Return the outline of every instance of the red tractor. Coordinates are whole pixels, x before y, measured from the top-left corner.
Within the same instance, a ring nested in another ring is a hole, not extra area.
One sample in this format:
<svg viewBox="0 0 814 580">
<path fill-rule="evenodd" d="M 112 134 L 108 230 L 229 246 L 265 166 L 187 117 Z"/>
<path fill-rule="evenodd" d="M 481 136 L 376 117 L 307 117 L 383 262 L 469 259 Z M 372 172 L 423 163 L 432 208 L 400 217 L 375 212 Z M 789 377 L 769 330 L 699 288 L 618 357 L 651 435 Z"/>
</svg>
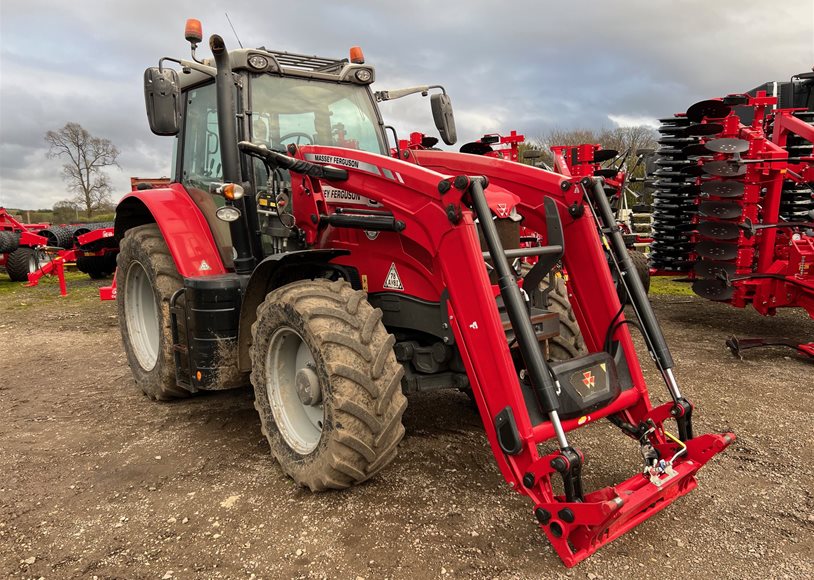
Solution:
<svg viewBox="0 0 814 580">
<path fill-rule="evenodd" d="M 170 186 L 130 192 L 117 207 L 115 231 L 119 244 L 117 302 L 123 340 L 136 384 L 151 398 L 163 400 L 252 383 L 264 435 L 284 472 L 312 491 L 346 488 L 374 476 L 393 459 L 404 433 L 405 393 L 454 387 L 472 393 L 498 466 L 509 485 L 532 500 L 535 517 L 566 565 L 573 565 L 696 487 L 696 471 L 733 441 L 735 436 L 693 433 L 693 408 L 675 380 L 671 355 L 615 223 L 600 180 L 572 178 L 502 159 L 428 150 L 398 150 L 398 159 L 388 155 L 387 131 L 376 103 L 416 93 L 430 94 L 433 116 L 443 141 L 452 145 L 456 134 L 450 100 L 440 85 L 372 93 L 375 72 L 356 47 L 342 60 L 257 49 L 227 50 L 220 35 L 209 38 L 214 59 L 198 60 L 194 52 L 202 37 L 198 21 L 189 21 L 186 34 L 193 47 L 191 60 L 164 58 L 144 75 L 149 124 L 155 134 L 177 136 L 177 159 Z M 589 492 L 582 484 L 583 454 L 569 441 L 569 432 L 604 417 L 639 444 L 644 461 L 641 471 L 615 486 Z M 617 297 L 602 246 L 605 240 L 631 296 L 633 311 L 670 394 L 670 403 L 652 407 L 625 313 Z M 560 261 L 570 273 L 564 315 L 549 308 L 547 276 Z M 574 329 L 575 356 L 558 361 L 550 340 Z M 539 233 L 540 244 L 520 248 L 520 224 Z M 531 256 L 538 260 L 520 279 L 510 261 Z M 555 493 L 552 478 L 560 479 L 562 494 Z M 181 76 L 166 64 L 180 64 Z"/>
</svg>

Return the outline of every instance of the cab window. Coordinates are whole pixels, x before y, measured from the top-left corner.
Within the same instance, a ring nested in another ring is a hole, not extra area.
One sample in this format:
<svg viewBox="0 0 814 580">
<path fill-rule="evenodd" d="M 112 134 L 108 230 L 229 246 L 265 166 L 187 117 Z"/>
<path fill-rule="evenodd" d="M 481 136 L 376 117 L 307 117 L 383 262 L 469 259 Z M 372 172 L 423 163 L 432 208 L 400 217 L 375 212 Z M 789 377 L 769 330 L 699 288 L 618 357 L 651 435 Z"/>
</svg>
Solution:
<svg viewBox="0 0 814 580">
<path fill-rule="evenodd" d="M 222 180 L 222 169 L 217 116 L 217 110 L 214 83 L 186 92 L 186 121 L 185 125 L 182 170 L 182 183 L 208 192 L 210 183 Z"/>
</svg>

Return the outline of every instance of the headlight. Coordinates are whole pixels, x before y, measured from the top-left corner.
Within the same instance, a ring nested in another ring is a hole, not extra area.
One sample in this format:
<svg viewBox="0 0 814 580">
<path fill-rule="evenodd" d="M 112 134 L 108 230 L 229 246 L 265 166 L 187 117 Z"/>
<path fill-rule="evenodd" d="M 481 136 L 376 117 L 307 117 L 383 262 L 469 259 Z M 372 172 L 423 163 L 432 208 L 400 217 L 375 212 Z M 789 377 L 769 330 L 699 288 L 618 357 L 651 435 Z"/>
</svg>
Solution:
<svg viewBox="0 0 814 580">
<path fill-rule="evenodd" d="M 263 70 L 267 68 L 268 64 L 268 59 L 261 55 L 253 54 L 248 59 L 248 64 L 253 68 L 259 70 Z"/>
<path fill-rule="evenodd" d="M 232 206 L 223 206 L 216 210 L 216 215 L 219 220 L 226 222 L 233 222 L 237 220 L 241 217 L 241 212 L 236 208 Z"/>
<path fill-rule="evenodd" d="M 357 79 L 361 82 L 369 82 L 372 77 L 372 73 L 367 69 L 361 69 L 356 71 L 355 75 Z"/>
</svg>

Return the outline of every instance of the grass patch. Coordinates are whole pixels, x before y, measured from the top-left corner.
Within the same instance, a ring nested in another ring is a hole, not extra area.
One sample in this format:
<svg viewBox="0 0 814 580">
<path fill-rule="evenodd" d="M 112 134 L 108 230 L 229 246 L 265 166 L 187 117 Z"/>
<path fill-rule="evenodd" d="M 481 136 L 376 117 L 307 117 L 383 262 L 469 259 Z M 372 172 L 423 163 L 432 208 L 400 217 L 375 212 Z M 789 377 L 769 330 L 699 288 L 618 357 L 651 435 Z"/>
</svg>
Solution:
<svg viewBox="0 0 814 580">
<path fill-rule="evenodd" d="M 670 277 L 656 276 L 651 278 L 649 295 L 654 296 L 658 295 L 675 296 L 695 296 L 690 283 L 682 282 L 676 282 Z"/>
<path fill-rule="evenodd" d="M 62 298 L 59 293 L 59 282 L 57 276 L 43 276 L 36 287 L 27 287 L 21 282 L 14 282 L 10 280 L 5 272 L 0 269 L 0 309 L 17 309 L 30 307 L 48 301 L 59 300 L 75 302 L 94 298 L 98 301 L 98 290 L 100 286 L 110 285 L 112 278 L 104 280 L 91 280 L 88 275 L 77 271 L 65 271 L 65 277 L 68 295 Z"/>
</svg>

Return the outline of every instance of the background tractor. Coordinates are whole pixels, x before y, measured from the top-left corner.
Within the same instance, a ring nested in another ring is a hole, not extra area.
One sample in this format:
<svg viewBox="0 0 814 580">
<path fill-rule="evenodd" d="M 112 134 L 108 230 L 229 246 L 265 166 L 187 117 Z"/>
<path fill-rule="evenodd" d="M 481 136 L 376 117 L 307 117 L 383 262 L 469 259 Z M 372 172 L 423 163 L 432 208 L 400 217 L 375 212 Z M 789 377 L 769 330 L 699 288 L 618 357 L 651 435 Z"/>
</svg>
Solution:
<svg viewBox="0 0 814 580">
<path fill-rule="evenodd" d="M 437 151 L 400 149 L 388 156 L 387 132 L 377 103 L 418 93 L 429 95 L 435 124 L 445 144 L 455 143 L 456 133 L 450 99 L 440 85 L 371 92 L 375 72 L 357 47 L 343 60 L 258 49 L 227 50 L 220 35 L 209 38 L 213 59 L 199 60 L 194 53 L 202 37 L 199 21 L 188 21 L 186 37 L 192 43 L 192 59 L 163 58 L 144 74 L 147 115 L 153 133 L 177 137 L 176 161 L 169 186 L 130 192 L 116 208 L 115 234 L 120 243 L 115 291 L 123 342 L 137 386 L 152 399 L 164 400 L 252 383 L 262 429 L 280 466 L 299 484 L 314 491 L 345 488 L 373 477 L 394 458 L 404 431 L 405 393 L 445 388 L 467 390 L 475 402 L 500 471 L 510 485 L 533 501 L 535 517 L 566 565 L 571 566 L 696 487 L 695 473 L 735 438 L 731 435 L 694 435 L 691 405 L 681 392 L 673 372 L 673 360 L 627 251 L 599 178 L 564 176 L 503 159 Z M 637 444 L 644 460 L 642 471 L 615 486 L 588 492 L 582 484 L 583 454 L 569 441 L 569 432 L 606 417 Z M 561 304 L 570 325 L 574 351 L 556 354 L 551 342 L 564 331 L 562 312 L 546 309 L 546 279 L 560 262 L 568 272 L 567 300 Z M 670 394 L 670 402 L 653 407 L 629 330 L 637 323 Z M 603 242 L 631 299 L 635 320 L 627 320 L 613 285 Z M 520 224 L 537 233 L 537 243 L 520 247 Z M 531 269 L 518 268 L 524 258 L 537 258 Z M 664 426 L 675 421 L 675 436 Z"/>
</svg>

